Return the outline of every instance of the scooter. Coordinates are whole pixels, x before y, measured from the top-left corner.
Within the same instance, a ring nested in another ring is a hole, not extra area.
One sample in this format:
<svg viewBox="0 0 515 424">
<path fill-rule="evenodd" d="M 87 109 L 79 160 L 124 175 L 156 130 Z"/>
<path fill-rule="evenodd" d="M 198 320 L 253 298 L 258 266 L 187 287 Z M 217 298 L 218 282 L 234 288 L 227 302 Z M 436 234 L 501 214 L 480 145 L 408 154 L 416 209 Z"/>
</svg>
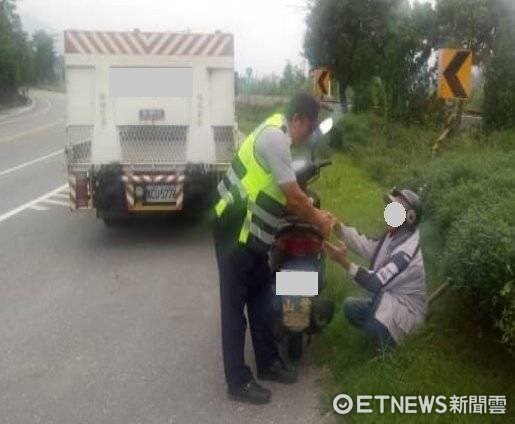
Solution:
<svg viewBox="0 0 515 424">
<path fill-rule="evenodd" d="M 275 274 L 274 300 L 275 332 L 277 342 L 285 342 L 289 359 L 297 362 L 302 356 L 305 333 L 310 343 L 311 335 L 319 332 L 330 323 L 334 315 L 334 301 L 318 297 L 326 286 L 325 269 L 325 256 L 322 248 L 323 237 L 315 226 L 305 222 L 293 215 L 287 215 L 284 224 L 277 232 L 269 253 L 270 268 Z M 317 160 L 315 150 L 322 136 L 332 129 L 332 118 L 327 118 L 312 135 L 310 157 L 296 160 L 293 164 L 298 184 L 311 200 L 316 208 L 320 208 L 320 197 L 316 193 L 307 186 L 319 177 L 321 168 L 332 164 L 329 160 Z"/>
</svg>

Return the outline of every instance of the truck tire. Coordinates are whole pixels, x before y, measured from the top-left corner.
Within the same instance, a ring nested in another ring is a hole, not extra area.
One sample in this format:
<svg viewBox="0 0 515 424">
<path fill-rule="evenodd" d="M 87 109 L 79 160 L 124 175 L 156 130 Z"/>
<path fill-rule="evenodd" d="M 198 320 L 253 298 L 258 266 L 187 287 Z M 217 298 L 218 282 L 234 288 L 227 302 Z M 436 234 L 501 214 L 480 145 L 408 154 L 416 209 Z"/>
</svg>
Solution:
<svg viewBox="0 0 515 424">
<path fill-rule="evenodd" d="M 291 361 L 298 361 L 301 359 L 303 351 L 303 333 L 301 332 L 288 333 L 287 346 L 288 356 Z"/>
<path fill-rule="evenodd" d="M 122 218 L 105 217 L 104 216 L 103 221 L 106 227 L 111 228 L 116 228 L 124 226 L 126 224 L 126 220 Z"/>
<path fill-rule="evenodd" d="M 95 176 L 94 191 L 95 206 L 97 210 L 97 216 L 104 219 L 106 226 L 111 226 L 117 220 L 127 216 L 127 207 L 125 195 L 125 187 L 122 178 L 123 173 L 120 165 L 116 164 L 110 164 L 102 167 Z"/>
</svg>

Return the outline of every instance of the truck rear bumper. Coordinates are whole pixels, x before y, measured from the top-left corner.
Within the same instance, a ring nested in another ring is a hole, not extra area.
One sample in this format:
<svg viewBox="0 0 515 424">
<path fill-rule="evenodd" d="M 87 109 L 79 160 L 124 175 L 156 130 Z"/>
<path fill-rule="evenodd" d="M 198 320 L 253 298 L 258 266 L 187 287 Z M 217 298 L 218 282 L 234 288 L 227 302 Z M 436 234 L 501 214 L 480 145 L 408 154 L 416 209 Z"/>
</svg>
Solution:
<svg viewBox="0 0 515 424">
<path fill-rule="evenodd" d="M 111 218 L 156 212 L 174 212 L 184 209 L 200 209 L 210 206 L 218 183 L 227 169 L 227 164 L 206 165 L 202 164 L 190 164 L 183 166 L 170 167 L 164 170 L 151 170 L 145 167 L 127 166 L 119 164 L 111 164 L 88 169 L 69 168 L 69 179 L 72 209 L 97 209 L 97 215 L 102 218 L 107 217 Z M 163 200 L 158 196 L 165 194 Z"/>
<path fill-rule="evenodd" d="M 185 176 L 183 173 L 165 174 L 141 174 L 125 173 L 122 177 L 125 187 L 125 195 L 128 213 L 167 211 L 177 211 L 182 209 L 184 197 L 184 186 Z M 147 198 L 150 190 L 157 191 L 160 187 L 165 196 L 155 198 L 151 201 Z"/>
</svg>

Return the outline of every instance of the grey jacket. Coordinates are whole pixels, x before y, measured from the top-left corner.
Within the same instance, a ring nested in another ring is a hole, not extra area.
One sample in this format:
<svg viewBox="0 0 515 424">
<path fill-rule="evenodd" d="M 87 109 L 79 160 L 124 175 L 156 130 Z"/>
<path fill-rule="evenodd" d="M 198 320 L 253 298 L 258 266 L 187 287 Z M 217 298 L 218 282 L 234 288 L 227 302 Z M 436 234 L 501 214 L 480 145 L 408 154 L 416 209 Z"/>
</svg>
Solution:
<svg viewBox="0 0 515 424">
<path fill-rule="evenodd" d="M 339 232 L 339 236 L 348 246 L 351 250 L 371 262 L 370 270 L 352 265 L 349 272 L 358 284 L 373 294 L 375 310 L 374 317 L 387 327 L 393 338 L 398 342 L 424 321 L 427 312 L 424 262 L 419 243 L 420 237 L 418 229 L 411 231 L 402 229 L 392 237 L 388 232 L 379 240 L 372 239 L 359 233 L 354 228 L 342 225 Z"/>
</svg>

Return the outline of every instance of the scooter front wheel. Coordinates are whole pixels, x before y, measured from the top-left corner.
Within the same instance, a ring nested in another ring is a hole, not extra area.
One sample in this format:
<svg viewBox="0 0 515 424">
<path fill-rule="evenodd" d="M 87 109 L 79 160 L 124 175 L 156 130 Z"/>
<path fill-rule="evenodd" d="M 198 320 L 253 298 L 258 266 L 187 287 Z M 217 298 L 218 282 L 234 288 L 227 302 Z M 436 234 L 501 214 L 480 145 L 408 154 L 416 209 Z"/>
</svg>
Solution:
<svg viewBox="0 0 515 424">
<path fill-rule="evenodd" d="M 288 334 L 287 342 L 288 356 L 290 360 L 294 361 L 298 361 L 302 357 L 303 347 L 303 332 L 294 332 Z"/>
</svg>

